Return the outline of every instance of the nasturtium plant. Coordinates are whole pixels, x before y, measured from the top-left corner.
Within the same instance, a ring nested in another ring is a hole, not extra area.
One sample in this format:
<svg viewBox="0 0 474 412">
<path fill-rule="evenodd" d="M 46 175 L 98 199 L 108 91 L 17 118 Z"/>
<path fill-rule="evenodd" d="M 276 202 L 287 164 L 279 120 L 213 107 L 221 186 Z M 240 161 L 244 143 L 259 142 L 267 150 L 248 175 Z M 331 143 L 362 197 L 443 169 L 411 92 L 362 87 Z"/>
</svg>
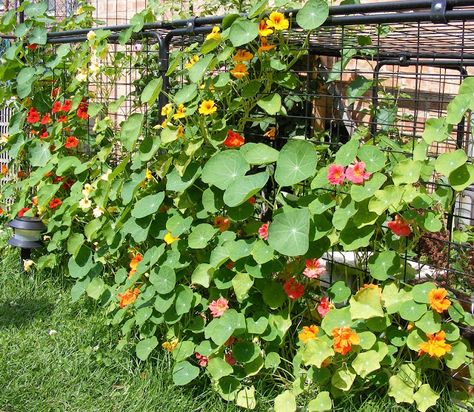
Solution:
<svg viewBox="0 0 474 412">
<path fill-rule="evenodd" d="M 298 102 L 287 95 L 304 84 L 297 65 L 307 53 L 307 40 L 326 20 L 330 12 L 326 0 L 310 0 L 292 17 L 260 1 L 248 15 L 230 15 L 221 26 L 209 27 L 203 44 L 188 43 L 181 49 L 171 49 L 169 65 L 157 59 L 156 46 L 147 43 L 142 27 L 156 18 L 149 9 L 139 14 L 119 36 L 119 45 L 133 44 L 134 53 L 108 53 L 116 39 L 109 30 L 94 29 L 80 42 L 57 48 L 48 42 L 46 23 L 58 30 L 93 26 L 91 6 L 84 6 L 62 23 L 46 17 L 46 3 L 25 3 L 26 22 L 17 27 L 8 49 L 1 57 L 0 102 L 12 110 L 8 135 L 2 136 L 2 150 L 12 159 L 4 173 L 10 180 L 2 189 L 2 207 L 10 217 L 40 217 L 47 225 L 45 256 L 38 259 L 35 266 L 66 272 L 75 283 L 71 291 L 74 302 L 85 296 L 100 302 L 121 334 L 119 348 L 133 347 L 139 360 L 146 361 L 160 348 L 172 354 L 174 384 L 185 385 L 206 376 L 223 399 L 252 410 L 259 402 L 254 383 L 271 373 L 286 385 L 273 404 L 276 411 L 290 412 L 304 405 L 308 411 L 328 411 L 347 393 L 381 389 L 398 403 L 409 403 L 424 411 L 436 403 L 441 390 L 431 380 L 432 370 L 450 372 L 473 361 L 462 326 L 473 326 L 473 320 L 453 295 L 435 280 L 413 283 L 410 263 L 422 234 L 442 232 L 446 227 L 445 214 L 452 209 L 455 193 L 474 183 L 474 170 L 463 150 L 448 151 L 435 158 L 427 156 L 430 143 L 447 141 L 453 128 L 474 104 L 472 79 L 468 77 L 442 119 L 429 119 L 412 158 L 395 147 L 383 130 L 371 138 L 360 128 L 335 152 L 333 145 L 319 144 L 323 129 L 302 135 L 297 130 L 283 136 L 283 122 Z M 128 96 L 118 98 L 112 92 L 130 67 L 141 69 Z M 355 104 L 373 83 L 360 77 L 350 87 L 350 104 Z M 330 83 L 357 52 L 346 51 L 325 82 Z M 1 32 L 13 32 L 12 15 L 7 13 L 0 20 Z M 299 27 L 306 34 L 296 50 L 289 35 Z M 392 110 L 378 116 L 395 116 Z M 431 191 L 433 183 L 443 184 Z"/>
</svg>

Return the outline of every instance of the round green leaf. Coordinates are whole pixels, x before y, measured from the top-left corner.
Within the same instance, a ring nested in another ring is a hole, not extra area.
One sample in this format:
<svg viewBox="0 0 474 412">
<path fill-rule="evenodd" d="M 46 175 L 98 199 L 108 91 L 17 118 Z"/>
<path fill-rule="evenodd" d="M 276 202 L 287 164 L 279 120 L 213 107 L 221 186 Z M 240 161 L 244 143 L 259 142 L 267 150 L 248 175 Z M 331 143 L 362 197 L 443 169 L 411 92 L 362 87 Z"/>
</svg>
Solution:
<svg viewBox="0 0 474 412">
<path fill-rule="evenodd" d="M 142 340 L 137 344 L 136 349 L 136 353 L 138 358 L 144 361 L 148 358 L 151 353 L 156 347 L 158 345 L 158 341 L 155 335 L 150 338 Z"/>
<path fill-rule="evenodd" d="M 435 406 L 440 396 L 432 390 L 429 384 L 423 384 L 414 395 L 413 397 L 416 403 L 418 411 L 423 412 L 427 411 L 431 406 Z"/>
<path fill-rule="evenodd" d="M 384 167 L 385 163 L 385 155 L 378 147 L 366 145 L 364 145 L 359 148 L 357 156 L 359 160 L 365 162 L 367 172 L 373 173 L 379 171 Z"/>
<path fill-rule="evenodd" d="M 248 363 L 252 361 L 258 357 L 260 350 L 258 346 L 251 342 L 238 342 L 233 345 L 232 352 L 234 358 L 239 362 Z"/>
<path fill-rule="evenodd" d="M 406 342 L 408 347 L 412 350 L 418 352 L 420 348 L 420 344 L 424 343 L 425 342 L 425 338 L 423 337 L 421 333 L 418 329 L 414 329 L 409 334 Z"/>
<path fill-rule="evenodd" d="M 142 104 L 143 103 L 147 103 L 151 106 L 153 105 L 158 97 L 158 96 L 161 91 L 163 82 L 163 78 L 159 76 L 159 78 L 152 79 L 143 90 L 141 97 Z"/>
<path fill-rule="evenodd" d="M 243 18 L 240 18 L 235 20 L 230 28 L 229 34 L 229 38 L 231 42 L 234 47 L 239 47 L 250 42 L 255 39 L 258 35 L 258 24 Z"/>
<path fill-rule="evenodd" d="M 359 141 L 355 140 L 351 140 L 340 147 L 336 154 L 335 161 L 336 164 L 344 166 L 347 166 L 353 162 L 357 155 L 359 147 Z"/>
<path fill-rule="evenodd" d="M 235 207 L 245 202 L 264 187 L 270 177 L 266 171 L 261 173 L 241 177 L 241 178 L 232 182 L 227 188 L 224 194 L 223 199 L 225 204 L 231 207 Z"/>
<path fill-rule="evenodd" d="M 179 285 L 177 289 L 175 305 L 177 315 L 181 315 L 189 312 L 192 306 L 194 296 L 192 290 L 188 287 L 183 285 Z"/>
<path fill-rule="evenodd" d="M 297 407 L 296 403 L 296 399 L 294 395 L 294 394 L 289 391 L 284 391 L 284 392 L 276 397 L 274 403 L 274 411 L 277 412 L 295 412 Z"/>
<path fill-rule="evenodd" d="M 325 391 L 323 391 L 318 394 L 316 398 L 309 402 L 308 407 L 308 412 L 320 412 L 331 411 L 332 409 L 332 403 L 329 392 Z"/>
<path fill-rule="evenodd" d="M 459 192 L 462 191 L 474 183 L 474 165 L 470 164 L 464 164 L 464 165 L 454 170 L 449 176 L 449 182 L 453 189 Z"/>
<path fill-rule="evenodd" d="M 411 184 L 416 182 L 419 180 L 423 163 L 419 161 L 414 161 L 410 159 L 406 159 L 398 163 L 393 170 L 391 176 L 393 181 L 395 185 L 407 184 Z"/>
<path fill-rule="evenodd" d="M 156 289 L 159 294 L 165 294 L 169 293 L 174 290 L 176 282 L 176 276 L 174 271 L 170 266 L 162 265 L 164 266 L 155 267 L 151 273 L 149 278 L 150 282 L 154 285 Z"/>
<path fill-rule="evenodd" d="M 338 328 L 345 326 L 351 326 L 352 322 L 351 315 L 349 307 L 338 309 L 333 309 L 328 312 L 324 318 L 321 324 L 321 328 L 324 330 L 327 335 L 332 336 L 333 329 Z"/>
<path fill-rule="evenodd" d="M 378 280 L 383 281 L 400 273 L 401 262 L 399 256 L 396 252 L 388 250 L 383 252 L 374 254 L 369 258 L 368 265 L 370 272 L 371 276 Z"/>
<path fill-rule="evenodd" d="M 147 196 L 139 200 L 135 205 L 131 213 L 133 217 L 137 218 L 141 218 L 146 217 L 154 213 L 158 210 L 162 203 L 164 199 L 164 192 L 159 192 L 159 193 Z"/>
<path fill-rule="evenodd" d="M 241 153 L 242 152 L 245 159 L 249 164 L 254 165 L 259 165 L 272 163 L 277 161 L 279 156 L 279 151 L 274 149 L 266 144 L 258 143 L 247 143 L 240 148 Z"/>
<path fill-rule="evenodd" d="M 233 370 L 232 366 L 227 363 L 224 359 L 217 357 L 210 359 L 206 369 L 214 380 L 218 380 L 223 377 L 232 374 Z"/>
<path fill-rule="evenodd" d="M 426 313 L 427 309 L 426 305 L 417 303 L 413 301 L 405 301 L 401 306 L 399 310 L 400 316 L 404 319 L 408 321 L 416 321 L 422 317 Z"/>
<path fill-rule="evenodd" d="M 173 369 L 172 375 L 174 384 L 180 386 L 186 385 L 196 378 L 199 374 L 199 368 L 193 365 L 187 361 L 183 361 L 176 364 Z"/>
<path fill-rule="evenodd" d="M 327 0 L 309 0 L 298 12 L 296 16 L 296 21 L 298 25 L 302 28 L 306 30 L 313 30 L 321 26 L 325 22 L 329 15 L 329 8 Z"/>
<path fill-rule="evenodd" d="M 350 311 L 352 319 L 368 319 L 376 317 L 383 317 L 384 314 L 381 303 L 381 297 L 379 291 L 375 289 L 369 288 L 365 288 L 357 292 L 350 300 Z"/>
<path fill-rule="evenodd" d="M 464 150 L 460 149 L 453 152 L 443 153 L 436 158 L 435 167 L 437 172 L 442 174 L 449 177 L 451 173 L 456 169 L 464 165 L 467 160 L 467 156 Z"/>
<path fill-rule="evenodd" d="M 269 226 L 268 239 L 270 246 L 280 253 L 287 256 L 296 256 L 303 255 L 308 251 L 309 245 L 309 238 L 310 218 L 309 209 L 292 209 L 286 210 L 282 213 L 276 215 L 273 221 Z"/>
<path fill-rule="evenodd" d="M 206 247 L 212 238 L 218 230 L 209 224 L 203 223 L 205 224 L 200 224 L 194 227 L 188 238 L 188 246 L 192 249 L 202 249 Z"/>
<path fill-rule="evenodd" d="M 334 387 L 343 391 L 347 391 L 351 388 L 354 381 L 357 375 L 350 370 L 347 366 L 343 366 L 339 369 L 332 375 L 331 382 Z"/>
<path fill-rule="evenodd" d="M 376 341 L 376 337 L 373 333 L 368 331 L 366 331 L 358 333 L 360 339 L 360 343 L 359 345 L 362 349 L 366 350 L 371 349 L 374 345 Z"/>
<path fill-rule="evenodd" d="M 441 327 L 441 319 L 440 315 L 436 312 L 432 311 L 427 311 L 421 318 L 421 319 L 415 322 L 415 326 L 420 329 L 427 334 L 432 334 L 440 331 Z"/>
<path fill-rule="evenodd" d="M 458 327 L 455 324 L 451 323 L 443 323 L 442 326 L 442 330 L 445 331 L 446 335 L 446 340 L 449 341 L 455 341 L 459 339 L 460 337 L 460 331 Z"/>
<path fill-rule="evenodd" d="M 198 284 L 206 288 L 209 288 L 210 282 L 214 272 L 214 267 L 209 264 L 205 263 L 201 263 L 196 267 L 191 276 L 191 282 L 194 284 Z"/>
<path fill-rule="evenodd" d="M 465 343 L 461 341 L 453 345 L 450 352 L 448 352 L 445 358 L 446 364 L 449 368 L 454 370 L 458 368 L 466 362 L 467 347 Z"/>
<path fill-rule="evenodd" d="M 228 310 L 219 318 L 215 318 L 206 326 L 205 331 L 205 335 L 206 339 L 210 339 L 219 346 L 224 344 L 229 338 L 233 333 L 235 329 L 238 325 L 238 318 L 236 310 Z"/>
<path fill-rule="evenodd" d="M 321 368 L 323 362 L 335 354 L 334 350 L 331 347 L 325 340 L 319 338 L 308 341 L 305 345 L 302 351 L 302 360 L 306 366 L 311 365 Z"/>
<path fill-rule="evenodd" d="M 344 302 L 350 297 L 351 293 L 351 288 L 347 287 L 345 282 L 343 281 L 336 281 L 328 290 L 328 295 L 330 299 L 333 303 L 340 303 Z"/>
<path fill-rule="evenodd" d="M 428 296 L 430 291 L 437 288 L 437 287 L 434 283 L 428 282 L 423 282 L 425 283 L 418 284 L 414 286 L 411 292 L 414 300 L 415 301 L 419 303 L 424 303 L 428 304 L 429 300 Z"/>
<path fill-rule="evenodd" d="M 372 197 L 383 185 L 386 182 L 387 178 L 386 176 L 380 173 L 375 173 L 371 178 L 362 185 L 351 185 L 351 196 L 354 201 L 359 202 Z"/>
<path fill-rule="evenodd" d="M 240 151 L 234 150 L 228 150 L 221 152 L 219 152 L 212 157 L 205 165 L 202 172 L 202 178 L 203 182 L 213 185 L 222 190 L 224 190 L 234 182 L 240 180 L 250 168 L 248 164 Z"/>
<path fill-rule="evenodd" d="M 414 393 L 413 388 L 406 383 L 399 375 L 395 375 L 390 377 L 389 382 L 389 391 L 386 393 L 390 396 L 394 398 L 397 403 L 403 403 L 403 402 L 411 404 L 415 401 L 413 397 Z"/>
<path fill-rule="evenodd" d="M 267 114 L 272 115 L 276 115 L 280 111 L 282 104 L 281 100 L 281 96 L 278 94 L 274 93 L 266 96 L 257 101 L 258 106 L 262 108 Z"/>
<path fill-rule="evenodd" d="M 363 352 L 359 353 L 353 361 L 352 366 L 358 375 L 364 378 L 372 372 L 380 368 L 379 358 L 379 354 L 374 350 L 369 350 L 371 351 Z"/>
<path fill-rule="evenodd" d="M 180 362 L 193 355 L 196 346 L 192 341 L 186 340 L 187 341 L 183 341 L 179 342 L 175 349 L 173 350 L 172 354 L 173 358 L 176 362 Z"/>
<path fill-rule="evenodd" d="M 287 143 L 282 149 L 279 156 L 275 173 L 275 178 L 278 184 L 282 186 L 289 186 L 300 182 L 314 175 L 317 163 L 317 155 L 314 145 L 308 142 L 300 140 L 294 140 Z"/>
</svg>

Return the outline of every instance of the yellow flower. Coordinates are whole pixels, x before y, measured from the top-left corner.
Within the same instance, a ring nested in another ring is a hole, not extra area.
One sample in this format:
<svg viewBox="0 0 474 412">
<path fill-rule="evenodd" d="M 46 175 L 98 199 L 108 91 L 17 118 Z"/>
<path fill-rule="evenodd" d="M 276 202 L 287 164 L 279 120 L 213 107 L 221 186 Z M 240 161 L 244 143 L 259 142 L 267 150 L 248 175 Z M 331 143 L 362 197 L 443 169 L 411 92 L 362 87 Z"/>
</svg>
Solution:
<svg viewBox="0 0 474 412">
<path fill-rule="evenodd" d="M 90 42 L 94 41 L 96 39 L 96 35 L 95 31 L 92 31 L 92 30 L 88 32 L 87 36 L 87 40 Z"/>
<path fill-rule="evenodd" d="M 241 49 L 236 52 L 236 53 L 232 58 L 233 61 L 238 62 L 243 62 L 251 60 L 253 58 L 253 54 L 250 52 L 244 49 Z"/>
<path fill-rule="evenodd" d="M 269 17 L 270 18 L 266 21 L 268 28 L 273 28 L 278 31 L 281 30 L 285 30 L 289 28 L 289 20 L 285 18 L 284 14 L 279 12 L 272 12 Z"/>
<path fill-rule="evenodd" d="M 85 184 L 84 185 L 84 189 L 83 187 L 82 193 L 84 197 L 89 197 L 93 189 L 92 185 L 91 185 L 87 183 Z"/>
<path fill-rule="evenodd" d="M 428 295 L 430 306 L 432 309 L 439 313 L 441 313 L 448 309 L 451 304 L 450 300 L 446 298 L 447 294 L 446 289 L 442 288 L 438 288 L 430 291 Z"/>
<path fill-rule="evenodd" d="M 190 69 L 194 64 L 198 62 L 200 58 L 196 55 L 195 55 L 184 65 L 185 69 Z"/>
<path fill-rule="evenodd" d="M 167 341 L 162 344 L 162 348 L 169 352 L 172 352 L 176 347 L 178 343 L 178 339 L 176 338 L 170 341 Z"/>
<path fill-rule="evenodd" d="M 179 240 L 179 237 L 174 237 L 171 232 L 167 232 L 165 236 L 164 235 L 164 240 L 168 246 L 169 245 L 170 245 L 176 241 Z"/>
<path fill-rule="evenodd" d="M 161 128 L 166 128 L 168 124 L 168 121 L 166 119 L 161 123 L 160 127 L 161 125 Z"/>
<path fill-rule="evenodd" d="M 205 115 L 210 115 L 216 112 L 217 111 L 217 107 L 214 102 L 213 100 L 204 100 L 201 104 L 199 108 L 199 113 Z"/>
<path fill-rule="evenodd" d="M 173 119 L 179 119 L 184 118 L 186 117 L 185 110 L 186 110 L 183 104 L 180 104 L 177 109 L 176 113 L 173 115 Z"/>
<path fill-rule="evenodd" d="M 23 260 L 23 264 L 24 270 L 25 272 L 29 272 L 34 264 L 33 260 L 27 259 L 25 260 Z"/>
<path fill-rule="evenodd" d="M 273 32 L 273 30 L 267 26 L 265 20 L 261 20 L 259 24 L 259 36 L 261 37 L 265 37 L 272 34 Z"/>
<path fill-rule="evenodd" d="M 149 181 L 153 179 L 153 175 L 151 171 L 152 170 L 147 169 L 145 175 L 145 179 Z"/>
<path fill-rule="evenodd" d="M 10 138 L 11 137 L 7 134 L 1 134 L 0 139 L 0 144 L 4 144 L 8 143 L 8 142 Z"/>
<path fill-rule="evenodd" d="M 247 75 L 248 75 L 248 73 L 246 65 L 242 63 L 238 63 L 230 72 L 232 75 L 238 79 L 240 79 Z"/>
<path fill-rule="evenodd" d="M 317 335 L 319 331 L 318 327 L 314 325 L 310 325 L 312 326 L 304 326 L 302 331 L 298 334 L 299 339 L 302 343 L 306 343 L 310 340 L 316 339 Z"/>
<path fill-rule="evenodd" d="M 161 113 L 162 116 L 167 116 L 171 113 L 173 109 L 173 105 L 170 103 L 168 103 L 162 108 Z"/>
<path fill-rule="evenodd" d="M 214 26 L 211 33 L 210 33 L 206 36 L 206 40 L 221 40 L 220 28 L 218 26 Z"/>
<path fill-rule="evenodd" d="M 428 342 L 424 342 L 419 345 L 419 355 L 427 354 L 431 357 L 439 358 L 443 356 L 447 353 L 451 351 L 451 346 L 445 342 L 445 334 L 444 330 L 434 334 L 427 334 Z"/>
<path fill-rule="evenodd" d="M 183 126 L 181 125 L 178 126 L 178 131 L 177 136 L 178 138 L 183 137 L 185 133 L 184 132 L 185 130 Z"/>
</svg>

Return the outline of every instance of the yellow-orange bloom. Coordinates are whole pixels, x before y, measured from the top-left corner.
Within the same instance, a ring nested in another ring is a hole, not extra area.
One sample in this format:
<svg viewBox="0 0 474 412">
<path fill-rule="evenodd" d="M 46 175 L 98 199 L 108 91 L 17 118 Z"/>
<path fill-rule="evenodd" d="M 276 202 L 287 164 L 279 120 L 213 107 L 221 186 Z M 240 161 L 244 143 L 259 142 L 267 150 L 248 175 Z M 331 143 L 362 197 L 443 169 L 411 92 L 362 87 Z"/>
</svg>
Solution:
<svg viewBox="0 0 474 412">
<path fill-rule="evenodd" d="M 259 36 L 261 37 L 265 37 L 270 35 L 274 32 L 273 31 L 271 28 L 270 29 L 265 21 L 266 20 L 261 20 L 259 24 Z"/>
<path fill-rule="evenodd" d="M 270 45 L 265 37 L 262 37 L 261 40 L 261 44 L 258 50 L 259 53 L 266 52 L 271 50 L 275 48 L 275 45 L 271 44 Z"/>
<path fill-rule="evenodd" d="M 382 296 L 382 290 L 378 285 L 374 284 L 364 284 L 360 290 L 367 289 L 372 289 L 377 290 L 380 296 Z"/>
<path fill-rule="evenodd" d="M 284 14 L 279 12 L 272 12 L 269 17 L 269 18 L 266 22 L 266 23 L 269 28 L 273 28 L 278 31 L 285 30 L 289 28 L 289 20 L 285 18 Z"/>
<path fill-rule="evenodd" d="M 171 232 L 167 232 L 164 237 L 164 241 L 165 241 L 167 245 L 170 245 L 176 241 L 179 240 L 179 237 L 174 237 Z"/>
<path fill-rule="evenodd" d="M 178 119 L 185 118 L 186 116 L 185 112 L 186 110 L 183 104 L 180 104 L 177 109 L 175 114 L 173 115 L 173 119 Z"/>
<path fill-rule="evenodd" d="M 276 137 L 276 127 L 270 127 L 264 134 L 264 136 L 270 139 L 270 140 L 274 140 Z"/>
<path fill-rule="evenodd" d="M 141 254 L 136 254 L 131 260 L 129 266 L 130 266 L 129 279 L 134 274 L 136 273 L 138 264 L 143 260 L 141 259 L 143 259 Z"/>
<path fill-rule="evenodd" d="M 217 111 L 217 107 L 214 102 L 213 100 L 204 100 L 201 104 L 199 108 L 199 113 L 205 115 L 210 115 L 216 112 Z"/>
<path fill-rule="evenodd" d="M 233 61 L 238 62 L 243 62 L 248 61 L 252 59 L 254 55 L 250 52 L 244 49 L 239 49 L 236 53 L 232 58 Z"/>
<path fill-rule="evenodd" d="M 242 63 L 238 63 L 230 72 L 233 76 L 239 79 L 243 78 L 244 76 L 248 75 L 248 73 L 246 65 Z"/>
<path fill-rule="evenodd" d="M 181 125 L 179 125 L 178 128 L 177 136 L 178 138 L 183 137 L 185 133 L 184 132 L 185 130 L 183 126 Z"/>
<path fill-rule="evenodd" d="M 161 115 L 163 116 L 167 116 L 171 113 L 173 109 L 173 105 L 170 103 L 169 103 L 164 106 L 163 107 L 161 111 Z"/>
<path fill-rule="evenodd" d="M 333 345 L 334 351 L 344 355 L 351 351 L 353 345 L 359 345 L 360 341 L 359 335 L 353 331 L 350 327 L 341 327 L 333 329 L 332 333 L 333 339 Z"/>
<path fill-rule="evenodd" d="M 434 334 L 427 334 L 428 340 L 427 342 L 424 342 L 419 345 L 419 355 L 427 354 L 431 357 L 439 358 L 443 356 L 451 350 L 451 346 L 445 342 L 445 334 L 444 330 Z"/>
<path fill-rule="evenodd" d="M 441 313 L 448 309 L 451 304 L 450 300 L 446 299 L 447 293 L 446 289 L 442 288 L 438 288 L 430 291 L 428 295 L 430 305 L 432 309 L 439 313 Z"/>
<path fill-rule="evenodd" d="M 139 294 L 139 290 L 140 289 L 136 288 L 133 291 L 129 290 L 122 294 L 118 294 L 120 308 L 123 308 L 130 304 L 134 303 L 136 300 Z"/>
<path fill-rule="evenodd" d="M 304 326 L 302 331 L 298 334 L 299 340 L 303 343 L 307 343 L 309 340 L 316 339 L 319 329 L 318 327 L 314 325 L 309 325 L 311 326 Z"/>
<path fill-rule="evenodd" d="M 214 26 L 211 33 L 210 33 L 206 36 L 206 40 L 221 40 L 220 28 L 218 26 Z"/>
<path fill-rule="evenodd" d="M 178 339 L 176 338 L 170 341 L 166 341 L 162 344 L 162 348 L 169 352 L 172 352 L 176 347 L 178 343 Z"/>
<path fill-rule="evenodd" d="M 199 61 L 200 57 L 196 55 L 192 57 L 191 58 L 185 65 L 184 64 L 185 69 L 190 69 L 193 65 Z"/>
</svg>

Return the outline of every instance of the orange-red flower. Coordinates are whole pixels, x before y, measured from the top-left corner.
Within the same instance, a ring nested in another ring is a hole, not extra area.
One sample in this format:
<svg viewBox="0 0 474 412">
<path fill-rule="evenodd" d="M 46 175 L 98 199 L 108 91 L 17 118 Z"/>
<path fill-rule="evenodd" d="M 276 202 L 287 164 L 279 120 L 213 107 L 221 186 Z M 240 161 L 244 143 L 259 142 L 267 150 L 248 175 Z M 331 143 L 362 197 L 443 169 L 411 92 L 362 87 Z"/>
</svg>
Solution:
<svg viewBox="0 0 474 412">
<path fill-rule="evenodd" d="M 61 111 L 65 112 L 69 112 L 71 110 L 72 102 L 72 101 L 68 99 L 66 100 L 65 100 L 64 104 L 61 108 Z"/>
<path fill-rule="evenodd" d="M 49 133 L 45 130 L 44 130 L 40 133 L 39 138 L 42 139 L 47 139 L 49 137 Z"/>
<path fill-rule="evenodd" d="M 31 209 L 29 208 L 25 207 L 21 209 L 20 210 L 17 215 L 19 217 L 23 217 L 27 211 L 28 212 Z"/>
<path fill-rule="evenodd" d="M 34 43 L 32 44 L 27 45 L 27 48 L 31 51 L 35 51 L 38 47 L 38 45 Z"/>
<path fill-rule="evenodd" d="M 261 20 L 259 24 L 259 36 L 263 38 L 272 34 L 273 32 L 274 31 L 270 28 L 268 26 L 265 20 Z"/>
<path fill-rule="evenodd" d="M 2 164 L 1 171 L 2 175 L 6 175 L 8 172 L 8 168 L 6 164 Z"/>
<path fill-rule="evenodd" d="M 231 223 L 229 219 L 223 216 L 216 216 L 214 220 L 214 226 L 215 226 L 222 232 L 226 231 L 230 226 Z"/>
<path fill-rule="evenodd" d="M 242 63 L 239 63 L 235 65 L 235 66 L 230 72 L 232 75 L 238 79 L 240 79 L 248 75 L 249 74 L 246 65 Z"/>
<path fill-rule="evenodd" d="M 270 140 L 274 140 L 276 137 L 276 127 L 270 127 L 264 134 L 264 136 L 270 139 Z"/>
<path fill-rule="evenodd" d="M 60 101 L 55 101 L 52 106 L 52 110 L 51 110 L 53 114 L 57 113 L 57 112 L 61 111 L 62 105 Z"/>
<path fill-rule="evenodd" d="M 284 290 L 288 297 L 292 300 L 296 300 L 303 296 L 304 292 L 305 289 L 303 284 L 298 283 L 295 278 L 292 277 L 286 281 L 283 287 Z"/>
<path fill-rule="evenodd" d="M 228 130 L 226 139 L 225 139 L 223 143 L 226 147 L 230 148 L 239 147 L 245 143 L 245 138 L 238 133 L 231 130 Z"/>
<path fill-rule="evenodd" d="M 85 99 L 84 97 L 78 107 L 77 112 L 77 117 L 78 117 L 84 120 L 87 120 L 89 116 L 88 115 L 88 104 Z"/>
<path fill-rule="evenodd" d="M 54 210 L 60 206 L 61 206 L 62 202 L 59 198 L 54 198 L 50 201 L 49 206 L 49 208 Z"/>
<path fill-rule="evenodd" d="M 31 124 L 36 123 L 40 121 L 40 116 L 38 112 L 35 108 L 31 108 L 28 113 L 27 120 L 27 122 Z"/>
<path fill-rule="evenodd" d="M 258 52 L 260 53 L 269 51 L 275 48 L 276 46 L 272 44 L 269 44 L 266 38 L 265 37 L 261 37 L 260 42 L 261 40 L 261 44 L 259 48 L 258 47 Z"/>
<path fill-rule="evenodd" d="M 434 334 L 427 334 L 428 340 L 427 342 L 424 342 L 419 345 L 419 350 L 418 354 L 421 355 L 426 353 L 431 357 L 439 358 L 443 356 L 451 350 L 451 346 L 445 342 L 445 334 L 444 330 Z"/>
<path fill-rule="evenodd" d="M 139 290 L 140 289 L 136 288 L 133 291 L 129 290 L 122 294 L 118 294 L 120 308 L 123 308 L 130 304 L 133 304 L 136 300 L 139 294 Z"/>
<path fill-rule="evenodd" d="M 50 123 L 52 122 L 50 121 L 52 121 L 49 113 L 47 113 L 42 117 L 41 122 L 42 125 L 46 125 Z"/>
<path fill-rule="evenodd" d="M 451 304 L 450 300 L 446 298 L 447 294 L 446 289 L 442 288 L 438 288 L 436 289 L 432 289 L 428 294 L 429 302 L 432 309 L 439 313 L 441 313 L 448 309 Z"/>
<path fill-rule="evenodd" d="M 314 325 L 309 325 L 311 326 L 304 326 L 302 331 L 300 332 L 298 336 L 299 340 L 303 343 L 307 343 L 310 340 L 316 339 L 319 329 L 318 327 Z"/>
<path fill-rule="evenodd" d="M 248 61 L 252 59 L 254 55 L 250 52 L 244 49 L 238 49 L 236 53 L 232 58 L 233 61 L 238 62 L 243 62 Z"/>
<path fill-rule="evenodd" d="M 78 139 L 74 136 L 69 136 L 68 138 L 67 136 L 66 142 L 64 146 L 65 148 L 70 149 L 76 148 L 78 145 Z"/>
<path fill-rule="evenodd" d="M 410 236 L 411 232 L 411 229 L 408 223 L 402 219 L 398 214 L 393 221 L 388 222 L 387 226 L 394 234 L 401 237 L 405 237 Z"/>
<path fill-rule="evenodd" d="M 349 327 L 344 326 L 339 328 L 334 328 L 332 332 L 333 340 L 333 345 L 334 351 L 344 355 L 351 351 L 353 345 L 359 345 L 360 341 L 359 335 L 356 333 Z"/>
<path fill-rule="evenodd" d="M 61 115 L 60 117 L 59 115 L 58 122 L 61 123 L 67 123 L 68 121 L 68 117 L 65 115 Z"/>
</svg>

